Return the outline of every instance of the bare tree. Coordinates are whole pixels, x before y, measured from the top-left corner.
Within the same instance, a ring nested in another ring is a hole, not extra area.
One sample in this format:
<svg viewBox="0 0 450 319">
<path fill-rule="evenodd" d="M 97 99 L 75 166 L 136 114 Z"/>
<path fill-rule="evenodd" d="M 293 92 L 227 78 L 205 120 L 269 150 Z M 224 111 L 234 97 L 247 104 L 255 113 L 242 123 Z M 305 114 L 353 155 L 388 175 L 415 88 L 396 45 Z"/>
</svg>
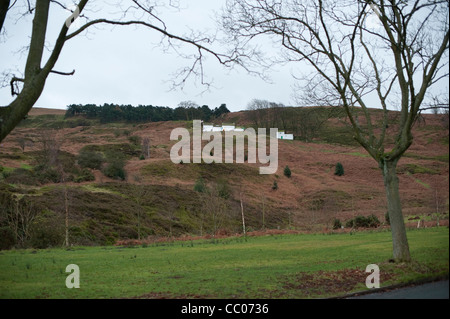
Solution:
<svg viewBox="0 0 450 319">
<path fill-rule="evenodd" d="M 151 146 L 150 142 L 150 138 L 148 137 L 144 137 L 142 140 L 142 152 L 144 156 L 146 159 L 150 158 L 150 146 Z"/>
<path fill-rule="evenodd" d="M 58 137 L 56 131 L 48 129 L 44 129 L 44 130 L 38 132 L 37 141 L 40 145 L 41 151 L 40 149 L 40 154 L 38 158 L 39 165 L 46 168 L 56 166 L 58 165 L 58 158 L 62 142 Z"/>
<path fill-rule="evenodd" d="M 246 229 L 245 218 L 243 202 L 243 197 L 242 188 L 240 191 L 240 199 L 241 213 L 242 221 L 243 235 L 246 236 Z"/>
<path fill-rule="evenodd" d="M 69 189 L 67 185 L 68 178 L 67 174 L 64 169 L 64 165 L 58 159 L 57 164 L 57 169 L 58 173 L 60 176 L 60 180 L 63 185 L 63 206 L 65 222 L 65 238 L 64 243 L 66 247 L 70 246 L 69 222 L 70 206 L 70 198 Z"/>
<path fill-rule="evenodd" d="M 265 230 L 265 218 L 266 202 L 266 195 L 263 193 L 265 192 L 261 192 L 262 209 L 262 229 Z"/>
<path fill-rule="evenodd" d="M 194 116 L 194 112 L 199 106 L 198 104 L 192 101 L 183 101 L 178 104 L 178 107 L 184 109 L 185 115 L 186 120 L 190 121 L 195 119 Z"/>
<path fill-rule="evenodd" d="M 313 107 L 302 107 L 291 110 L 291 115 L 290 120 L 291 124 L 291 128 L 296 136 L 303 140 L 307 142 L 312 142 L 313 140 L 318 134 L 323 125 L 328 121 L 332 114 L 332 109 L 319 108 Z"/>
<path fill-rule="evenodd" d="M 277 122 L 278 128 L 284 130 L 282 131 L 286 131 L 287 129 L 287 125 L 289 117 L 289 112 L 287 107 L 283 104 L 282 103 L 278 103 L 276 108 L 277 118 Z"/>
<path fill-rule="evenodd" d="M 137 204 L 136 212 L 137 226 L 138 240 L 141 240 L 142 234 L 142 221 L 145 216 L 145 210 L 144 205 L 146 200 L 150 194 L 150 190 L 143 185 L 139 175 L 134 175 L 133 177 L 135 184 L 130 184 L 132 191 L 132 200 Z M 173 216 L 173 212 L 174 211 L 170 210 L 170 225 L 172 225 Z M 172 226 L 170 226 L 170 233 L 172 236 Z"/>
<path fill-rule="evenodd" d="M 308 98 L 320 105 L 338 105 L 344 108 L 352 126 L 354 137 L 379 165 L 383 176 L 387 198 L 393 243 L 393 256 L 395 261 L 410 261 L 410 252 L 402 212 L 396 168 L 399 160 L 413 142 L 411 130 L 419 115 L 422 104 L 433 85 L 444 79 L 448 81 L 449 15 L 449 0 L 383 1 L 360 0 L 356 1 L 294 0 L 279 1 L 273 0 L 229 0 L 222 18 L 222 26 L 231 36 L 229 41 L 235 41 L 241 47 L 243 42 L 251 51 L 254 47 L 251 41 L 270 36 L 281 45 L 282 58 L 277 57 L 278 61 L 298 63 L 306 71 L 298 78 L 303 84 Z M 393 145 L 387 143 L 388 109 L 399 109 L 401 114 Z M 384 111 L 381 124 L 373 119 L 369 107 L 381 107 Z M 377 104 L 371 103 L 375 97 Z"/>
<path fill-rule="evenodd" d="M 33 142 L 30 138 L 25 136 L 26 137 L 19 137 L 17 141 L 19 145 L 22 150 L 22 152 L 25 152 L 25 148 L 33 146 Z"/>
<path fill-rule="evenodd" d="M 202 84 L 209 85 L 204 76 L 204 69 L 203 62 L 206 55 L 213 56 L 220 64 L 227 65 L 234 60 L 237 52 L 225 53 L 217 53 L 210 48 L 215 37 L 193 32 L 189 35 L 178 35 L 170 32 L 168 27 L 159 16 L 158 11 L 165 7 L 158 1 L 144 1 L 132 0 L 116 2 L 114 9 L 117 12 L 113 18 L 107 18 L 111 8 L 95 8 L 96 14 L 104 17 L 89 19 L 85 14 L 90 4 L 94 5 L 94 1 L 80 0 L 73 13 L 68 7 L 69 1 L 41 0 L 33 2 L 26 1 L 22 15 L 33 15 L 32 29 L 29 46 L 24 49 L 27 55 L 22 77 L 8 73 L 7 80 L 11 90 L 11 94 L 16 98 L 8 105 L 0 107 L 0 141 L 2 141 L 27 114 L 38 99 L 44 89 L 46 81 L 50 74 L 65 75 L 74 75 L 75 71 L 66 72 L 55 70 L 55 66 L 62 53 L 63 49 L 68 41 L 98 25 L 125 26 L 139 26 L 162 35 L 161 48 L 174 48 L 175 43 L 188 45 L 196 53 L 182 55 L 181 51 L 177 51 L 180 55 L 193 61 L 191 65 L 179 71 L 174 85 L 182 86 L 190 76 L 199 79 Z M 50 12 L 59 9 L 66 10 L 68 18 L 66 21 L 61 21 L 60 31 L 52 47 L 48 46 L 46 32 L 50 25 Z M 0 33 L 4 28 L 5 17 L 16 7 L 20 10 L 19 1 L 2 1 L 0 7 Z M 78 29 L 70 31 L 72 23 L 78 17 L 84 19 L 82 24 Z M 50 51 L 49 58 L 45 60 L 44 50 L 46 48 Z M 170 1 L 169 7 L 177 6 L 177 2 Z"/>
<path fill-rule="evenodd" d="M 17 242 L 19 246 L 23 246 L 30 237 L 30 230 L 33 222 L 37 215 L 38 211 L 36 207 L 30 202 L 13 194 L 10 198 L 8 203 L 4 203 L 7 217 L 7 223 L 10 228 L 13 232 Z"/>
<path fill-rule="evenodd" d="M 268 119 L 267 110 L 268 110 L 270 106 L 270 102 L 266 100 L 258 99 L 253 99 L 248 103 L 247 110 L 252 111 L 251 116 L 254 123 L 256 127 L 262 127 L 267 120 Z"/>
<path fill-rule="evenodd" d="M 442 192 L 437 178 L 434 178 L 434 179 L 431 184 L 431 191 L 432 193 L 431 204 L 430 206 L 432 210 L 433 211 L 432 216 L 436 218 L 436 225 L 440 227 L 440 221 L 443 215 L 447 213 L 449 213 L 445 211 L 445 203 L 448 202 L 448 193 L 444 192 Z"/>
<path fill-rule="evenodd" d="M 217 185 L 213 184 L 205 190 L 205 192 L 199 194 L 201 200 L 202 208 L 206 216 L 210 215 L 209 216 L 213 226 L 212 233 L 214 237 L 220 228 L 222 224 L 226 214 L 227 210 L 227 203 L 225 199 L 219 195 L 219 190 Z"/>
</svg>

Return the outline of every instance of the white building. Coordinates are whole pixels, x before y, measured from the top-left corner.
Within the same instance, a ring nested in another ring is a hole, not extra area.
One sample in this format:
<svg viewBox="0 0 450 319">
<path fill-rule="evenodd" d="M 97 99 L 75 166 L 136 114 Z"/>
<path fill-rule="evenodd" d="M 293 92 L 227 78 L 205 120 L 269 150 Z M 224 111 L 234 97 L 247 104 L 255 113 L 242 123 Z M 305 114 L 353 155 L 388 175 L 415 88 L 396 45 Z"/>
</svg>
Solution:
<svg viewBox="0 0 450 319">
<path fill-rule="evenodd" d="M 225 132 L 230 131 L 239 132 L 243 132 L 246 130 L 242 127 L 237 127 L 233 124 L 223 123 L 222 126 L 214 126 L 213 124 L 209 123 L 205 123 L 204 122 L 202 131 L 205 132 Z M 277 137 L 278 139 L 287 140 L 294 140 L 294 138 L 293 134 L 287 134 L 283 131 L 279 131 L 278 133 L 277 131 Z"/>
<path fill-rule="evenodd" d="M 213 132 L 232 131 L 245 131 L 241 128 L 237 129 L 236 128 L 234 124 L 222 124 L 222 126 L 214 126 L 213 124 L 207 123 L 205 123 L 204 122 L 202 131 L 205 132 Z"/>
<path fill-rule="evenodd" d="M 205 132 L 209 132 L 213 131 L 213 124 L 208 123 L 204 123 L 206 124 L 203 124 L 203 131 Z"/>
<path fill-rule="evenodd" d="M 222 124 L 223 131 L 234 131 L 235 129 L 235 125 L 233 124 Z"/>
<path fill-rule="evenodd" d="M 279 131 L 278 133 L 277 131 L 277 137 L 278 139 L 289 140 L 294 140 L 293 134 L 287 134 L 283 131 Z"/>
</svg>

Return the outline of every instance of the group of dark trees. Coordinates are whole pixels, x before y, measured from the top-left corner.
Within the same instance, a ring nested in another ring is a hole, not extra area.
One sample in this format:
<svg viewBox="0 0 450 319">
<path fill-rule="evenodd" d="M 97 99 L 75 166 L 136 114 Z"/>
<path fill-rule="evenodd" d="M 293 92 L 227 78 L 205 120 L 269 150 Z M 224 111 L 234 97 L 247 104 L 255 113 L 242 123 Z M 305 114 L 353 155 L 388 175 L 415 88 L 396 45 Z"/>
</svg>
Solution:
<svg viewBox="0 0 450 319">
<path fill-rule="evenodd" d="M 248 118 L 255 127 L 268 128 L 276 127 L 280 130 L 291 133 L 298 139 L 309 142 L 316 138 L 322 126 L 326 123 L 328 119 L 335 117 L 341 118 L 345 118 L 346 114 L 342 108 L 330 107 L 287 107 L 282 104 L 258 99 L 254 99 L 247 105 L 248 114 Z"/>
<path fill-rule="evenodd" d="M 93 104 L 72 104 L 67 107 L 66 117 L 70 117 L 78 115 L 82 115 L 92 119 L 98 119 L 103 123 L 120 121 L 133 122 L 149 122 L 168 121 L 185 120 L 190 121 L 196 119 L 207 121 L 217 118 L 226 113 L 230 112 L 224 104 L 211 110 L 208 105 L 199 106 L 193 102 L 187 101 L 179 104 L 177 108 L 164 107 L 160 106 L 144 105 L 135 106 L 129 105 L 105 104 L 101 106 Z"/>
</svg>

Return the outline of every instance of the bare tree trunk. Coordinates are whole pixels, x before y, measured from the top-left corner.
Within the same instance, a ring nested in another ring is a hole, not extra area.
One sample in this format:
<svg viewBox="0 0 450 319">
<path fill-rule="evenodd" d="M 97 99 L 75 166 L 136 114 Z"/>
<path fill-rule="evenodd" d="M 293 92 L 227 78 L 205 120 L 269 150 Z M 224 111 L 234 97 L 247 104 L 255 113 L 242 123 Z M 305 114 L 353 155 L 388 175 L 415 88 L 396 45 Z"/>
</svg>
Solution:
<svg viewBox="0 0 450 319">
<path fill-rule="evenodd" d="M 143 138 L 142 147 L 142 152 L 144 156 L 146 159 L 150 158 L 150 139 L 149 137 L 145 137 Z"/>
<path fill-rule="evenodd" d="M 0 31 L 2 31 L 3 26 L 8 9 L 10 5 L 10 0 L 5 0 L 0 2 Z"/>
<path fill-rule="evenodd" d="M 435 194 L 436 210 L 436 217 L 437 221 L 436 226 L 439 227 L 440 225 L 440 208 L 439 210 L 440 203 L 438 193 L 438 189 L 436 186 L 435 190 Z"/>
<path fill-rule="evenodd" d="M 10 217 L 8 219 L 9 227 L 12 228 L 15 236 L 15 238 L 18 244 L 21 244 L 21 241 L 19 237 L 19 225 L 20 221 L 18 204 L 18 200 L 14 200 L 10 202 L 10 213 L 8 217 Z"/>
<path fill-rule="evenodd" d="M 68 197 L 68 193 L 67 186 L 65 180 L 64 181 L 64 194 L 65 212 L 65 244 L 67 248 L 69 245 L 69 214 Z"/>
<path fill-rule="evenodd" d="M 242 196 L 242 191 L 240 194 L 240 201 L 241 209 L 242 219 L 243 233 L 245 237 L 246 235 L 245 218 L 243 205 Z"/>
<path fill-rule="evenodd" d="M 405 226 L 403 218 L 399 189 L 399 182 L 396 170 L 398 160 L 390 161 L 385 160 L 383 164 L 383 174 L 385 187 L 387 198 L 388 211 L 389 215 L 393 244 L 393 257 L 396 262 L 408 262 L 411 260 Z"/>
<path fill-rule="evenodd" d="M 17 197 L 13 196 L 10 200 L 6 207 L 7 213 L 7 222 L 9 227 L 14 232 L 15 238 L 19 247 L 23 247 L 26 243 L 26 242 L 30 237 L 30 230 L 34 220 L 37 214 L 37 211 L 33 205 L 29 202 L 23 200 L 19 200 Z"/>
<path fill-rule="evenodd" d="M 265 229 L 265 196 L 263 193 L 262 198 L 263 201 L 262 206 L 262 228 Z"/>
<path fill-rule="evenodd" d="M 140 218 L 141 220 L 140 214 L 141 216 L 140 212 L 141 208 L 139 208 L 138 211 L 138 240 L 141 240 L 141 222 Z"/>
</svg>

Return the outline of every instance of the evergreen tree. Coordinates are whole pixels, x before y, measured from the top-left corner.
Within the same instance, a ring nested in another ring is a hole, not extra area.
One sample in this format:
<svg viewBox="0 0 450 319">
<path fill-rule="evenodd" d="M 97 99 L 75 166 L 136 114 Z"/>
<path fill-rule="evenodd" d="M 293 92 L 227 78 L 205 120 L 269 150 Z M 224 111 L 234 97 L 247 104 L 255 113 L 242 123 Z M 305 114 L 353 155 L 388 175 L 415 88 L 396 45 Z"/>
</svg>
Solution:
<svg viewBox="0 0 450 319">
<path fill-rule="evenodd" d="M 336 165 L 335 169 L 335 173 L 334 174 L 338 176 L 340 176 L 344 175 L 344 170 L 343 166 L 339 161 Z"/>
<path fill-rule="evenodd" d="M 275 180 L 272 186 L 272 190 L 277 190 L 278 189 L 278 185 L 276 180 Z"/>
<path fill-rule="evenodd" d="M 286 167 L 284 169 L 284 175 L 289 178 L 291 177 L 291 172 L 290 168 L 286 165 Z"/>
</svg>

